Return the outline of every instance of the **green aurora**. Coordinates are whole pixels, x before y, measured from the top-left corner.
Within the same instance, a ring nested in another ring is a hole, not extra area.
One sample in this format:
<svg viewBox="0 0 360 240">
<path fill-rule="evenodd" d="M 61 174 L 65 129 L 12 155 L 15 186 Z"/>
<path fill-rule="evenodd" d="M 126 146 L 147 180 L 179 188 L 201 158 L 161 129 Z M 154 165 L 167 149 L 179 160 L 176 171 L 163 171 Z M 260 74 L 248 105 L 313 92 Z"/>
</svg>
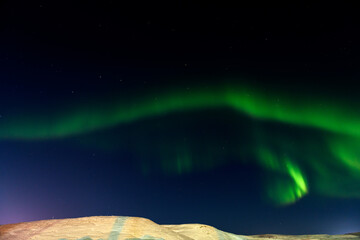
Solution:
<svg viewBox="0 0 360 240">
<path fill-rule="evenodd" d="M 241 118 L 246 118 L 255 125 L 251 131 L 243 130 L 234 130 L 234 137 L 243 143 L 240 148 L 234 140 L 225 155 L 219 146 L 224 144 L 215 136 L 211 137 L 204 143 L 195 138 L 185 144 L 175 140 L 167 144 L 163 142 L 158 146 L 142 147 L 134 147 L 135 152 L 151 153 L 160 159 L 157 166 L 167 173 L 176 175 L 189 173 L 195 170 L 206 170 L 224 164 L 224 155 L 236 156 L 242 163 L 246 163 L 247 159 L 255 159 L 255 165 L 271 173 L 265 180 L 267 197 L 277 204 L 284 205 L 293 203 L 310 192 L 337 197 L 360 197 L 360 117 L 355 108 L 345 102 L 331 102 L 325 98 L 310 96 L 303 98 L 289 93 L 260 90 L 249 86 L 227 85 L 222 87 L 182 89 L 175 89 L 144 94 L 140 97 L 120 97 L 114 100 L 92 104 L 67 107 L 57 111 L 48 111 L 40 113 L 18 113 L 3 119 L 0 128 L 0 140 L 36 140 L 59 139 L 80 136 L 97 132 L 126 124 L 135 124 L 140 121 L 149 121 L 159 118 L 167 118 L 172 114 L 192 114 L 196 112 L 218 110 L 230 111 Z M 143 160 L 139 166 L 145 174 L 151 172 L 151 165 Z M 230 123 L 236 125 L 235 120 Z"/>
</svg>

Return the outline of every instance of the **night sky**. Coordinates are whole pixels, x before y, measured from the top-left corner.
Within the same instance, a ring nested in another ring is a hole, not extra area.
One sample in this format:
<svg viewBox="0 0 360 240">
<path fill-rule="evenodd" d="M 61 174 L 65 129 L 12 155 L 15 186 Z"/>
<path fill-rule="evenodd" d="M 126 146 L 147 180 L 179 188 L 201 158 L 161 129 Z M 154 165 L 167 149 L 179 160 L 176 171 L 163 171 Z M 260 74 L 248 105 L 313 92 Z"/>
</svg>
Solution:
<svg viewBox="0 0 360 240">
<path fill-rule="evenodd" d="M 233 1 L 206 2 L 186 1 L 109 1 L 0 1 L 0 224 L 46 219 L 104 215 L 135 216 L 148 218 L 160 224 L 204 223 L 235 234 L 314 234 L 318 233 L 337 234 L 360 231 L 360 40 L 357 7 L 349 5 L 296 4 L 280 5 L 255 3 L 235 5 Z"/>
</svg>

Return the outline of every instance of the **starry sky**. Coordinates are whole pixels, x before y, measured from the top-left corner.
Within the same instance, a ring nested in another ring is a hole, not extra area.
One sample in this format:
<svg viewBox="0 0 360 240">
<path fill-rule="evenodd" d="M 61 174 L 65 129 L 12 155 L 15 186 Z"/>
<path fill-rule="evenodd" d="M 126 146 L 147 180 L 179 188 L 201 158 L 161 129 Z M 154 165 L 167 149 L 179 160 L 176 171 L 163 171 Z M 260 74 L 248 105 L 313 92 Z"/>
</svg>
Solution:
<svg viewBox="0 0 360 240">
<path fill-rule="evenodd" d="M 235 4 L 231 1 L 212 1 L 205 3 L 193 1 L 143 1 L 128 3 L 121 1 L 0 1 L 0 224 L 46 219 L 104 215 L 135 216 L 148 218 L 160 224 L 203 223 L 235 234 L 314 234 L 318 233 L 337 234 L 360 231 L 360 126 L 359 65 L 360 49 L 356 7 L 351 5 L 291 4 L 284 5 L 264 4 Z"/>
</svg>

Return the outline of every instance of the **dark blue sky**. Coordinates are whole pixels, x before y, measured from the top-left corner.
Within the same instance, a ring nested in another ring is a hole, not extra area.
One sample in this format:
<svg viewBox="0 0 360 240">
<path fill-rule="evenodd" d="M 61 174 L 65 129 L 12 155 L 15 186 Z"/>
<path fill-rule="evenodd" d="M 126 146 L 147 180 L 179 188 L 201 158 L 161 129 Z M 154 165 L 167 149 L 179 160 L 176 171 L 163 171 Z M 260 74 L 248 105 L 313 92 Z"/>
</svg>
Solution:
<svg viewBox="0 0 360 240">
<path fill-rule="evenodd" d="M 67 126 L 67 117 L 72 111 L 84 112 L 104 108 L 100 115 L 104 118 L 119 105 L 130 103 L 134 110 L 145 97 L 157 98 L 157 94 L 180 89 L 211 89 L 225 85 L 242 84 L 254 86 L 264 92 L 281 92 L 305 102 L 319 96 L 336 105 L 344 102 L 358 106 L 359 48 L 359 36 L 353 6 L 331 6 L 333 11 L 325 11 L 322 6 L 310 5 L 250 5 L 236 6 L 229 2 L 209 2 L 203 5 L 185 1 L 179 1 L 124 4 L 106 0 L 90 2 L 45 1 L 1 1 L 0 9 L 0 224 L 46 219 L 101 215 L 142 216 L 161 224 L 200 223 L 209 224 L 222 230 L 240 234 L 283 233 L 283 234 L 342 233 L 360 231 L 360 200 L 356 193 L 359 178 L 344 176 L 342 194 L 325 194 L 319 190 L 316 176 L 312 176 L 306 154 L 302 155 L 303 148 L 313 145 L 317 150 L 310 150 L 326 164 L 327 153 L 322 140 L 334 133 L 261 121 L 245 114 L 235 113 L 229 109 L 206 109 L 173 112 L 63 137 L 47 137 L 39 139 L 30 134 L 34 119 L 44 122 L 44 132 L 49 131 L 59 118 Z M 290 139 L 298 148 L 291 151 L 298 164 L 308 173 L 309 192 L 295 203 L 280 206 L 268 200 L 264 191 L 267 183 L 276 173 L 269 173 L 258 164 L 251 152 L 258 137 L 269 142 L 272 149 L 283 154 L 284 144 Z M 18 127 L 16 134 L 28 137 L 3 137 L 8 125 Z M 328 169 L 337 168 L 329 160 Z M 340 172 L 332 175 L 332 180 L 344 173 Z M 69 117 L 69 126 L 77 120 Z"/>
</svg>

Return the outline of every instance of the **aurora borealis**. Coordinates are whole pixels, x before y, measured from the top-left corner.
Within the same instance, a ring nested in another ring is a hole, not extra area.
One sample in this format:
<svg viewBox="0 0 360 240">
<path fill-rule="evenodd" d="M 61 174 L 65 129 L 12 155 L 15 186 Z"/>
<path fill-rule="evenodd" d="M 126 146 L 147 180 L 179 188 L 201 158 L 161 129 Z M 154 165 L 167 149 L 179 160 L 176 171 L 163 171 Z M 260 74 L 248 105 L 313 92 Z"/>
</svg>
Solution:
<svg viewBox="0 0 360 240">
<path fill-rule="evenodd" d="M 276 203 L 283 204 L 293 203 L 308 193 L 309 189 L 305 172 L 301 167 L 303 165 L 308 168 L 315 184 L 321 184 L 317 188 L 324 189 L 322 184 L 327 185 L 325 177 L 331 178 L 333 174 L 331 168 L 336 165 L 336 171 L 342 170 L 350 176 L 345 181 L 359 181 L 360 161 L 358 157 L 359 139 L 357 129 L 360 129 L 359 120 L 355 115 L 356 109 L 351 109 L 345 105 L 333 105 L 320 102 L 316 97 L 310 96 L 308 102 L 304 104 L 302 99 L 287 98 L 279 93 L 266 92 L 266 94 L 247 87 L 230 86 L 226 88 L 220 86 L 203 92 L 194 88 L 190 91 L 167 91 L 167 95 L 150 92 L 149 96 L 135 100 L 127 99 L 116 100 L 110 103 L 103 101 L 103 106 L 99 105 L 93 108 L 89 106 L 81 106 L 77 109 L 63 110 L 59 113 L 47 113 L 42 116 L 30 115 L 21 122 L 14 119 L 9 119 L 10 124 L 3 123 L 0 134 L 3 139 L 37 140 L 44 141 L 48 139 L 72 137 L 81 134 L 85 135 L 97 130 L 108 129 L 123 124 L 134 124 L 138 121 L 145 121 L 150 118 L 163 118 L 166 122 L 166 115 L 173 113 L 182 114 L 192 114 L 192 112 L 215 109 L 219 110 L 226 109 L 231 110 L 233 115 L 239 115 L 243 118 L 250 118 L 254 121 L 266 124 L 276 122 L 288 128 L 295 124 L 300 129 L 311 131 L 319 131 L 319 140 L 326 146 L 322 153 L 315 149 L 307 149 L 301 150 L 289 149 L 284 142 L 291 141 L 296 145 L 304 147 L 304 142 L 291 135 L 288 139 L 278 136 L 279 146 L 272 147 L 270 143 L 256 143 L 257 139 L 251 144 L 253 149 L 249 153 L 261 167 L 287 177 L 287 181 L 276 181 L 268 186 L 268 194 Z M 192 171 L 197 159 L 191 159 L 187 156 L 178 157 L 172 156 L 166 160 L 164 170 L 171 172 L 174 168 L 178 174 Z M 355 197 L 360 196 L 360 190 L 356 187 L 351 191 L 343 194 L 341 180 L 330 190 L 324 191 L 324 194 Z M 242 162 L 242 157 L 235 153 L 237 149 L 230 149 L 237 158 Z M 293 161 L 292 150 L 295 156 L 302 155 L 301 159 Z M 215 155 L 210 148 L 206 154 Z M 185 155 L 193 155 L 188 148 Z M 162 151 L 153 153 L 160 156 Z M 317 187 L 313 186 L 313 190 L 315 193 Z M 173 143 L 177 149 L 178 143 Z M 105 109 L 105 105 L 112 105 Z M 143 151 L 141 147 L 136 151 Z M 221 162 L 218 158 L 214 162 Z M 207 164 L 205 159 L 202 164 Z M 206 168 L 211 166 L 199 166 Z"/>
<path fill-rule="evenodd" d="M 184 111 L 195 109 L 222 108 L 229 108 L 257 119 L 261 119 L 316 128 L 327 131 L 358 137 L 360 133 L 359 120 L 356 115 L 356 109 L 348 109 L 346 102 L 339 106 L 327 103 L 325 98 L 322 102 L 311 99 L 304 103 L 304 99 L 289 99 L 278 94 L 269 92 L 265 94 L 253 89 L 230 85 L 227 89 L 220 85 L 213 89 L 184 91 L 176 91 L 168 90 L 166 94 L 160 94 L 154 93 L 146 98 L 140 100 L 122 99 L 111 103 L 111 107 L 106 108 L 107 103 L 92 108 L 88 106 L 81 106 L 77 109 L 67 109 L 62 113 L 58 114 L 48 123 L 40 117 L 32 116 L 17 124 L 15 119 L 10 119 L 11 122 L 15 122 L 15 126 L 5 124 L 1 132 L 1 138 L 35 139 L 64 137 L 96 130 L 149 117 L 161 115 L 171 112 Z M 25 122 L 30 122 L 29 126 Z"/>
<path fill-rule="evenodd" d="M 18 5 L 7 1 L 3 6 L 0 46 L 0 197 L 0 224 L 43 219 L 101 215 L 136 216 L 149 218 L 160 224 L 203 223 L 237 234 L 281 233 L 288 234 L 342 233 L 360 230 L 360 104 L 357 61 L 360 51 L 357 42 L 357 27 L 348 11 L 333 15 L 306 6 L 302 9 L 251 6 L 233 7 L 221 3 L 205 6 L 183 2 L 165 3 L 159 7 L 144 3 L 149 12 L 140 13 L 138 4 L 125 5 L 106 0 L 87 5 L 54 1 L 25 1 Z"/>
</svg>

